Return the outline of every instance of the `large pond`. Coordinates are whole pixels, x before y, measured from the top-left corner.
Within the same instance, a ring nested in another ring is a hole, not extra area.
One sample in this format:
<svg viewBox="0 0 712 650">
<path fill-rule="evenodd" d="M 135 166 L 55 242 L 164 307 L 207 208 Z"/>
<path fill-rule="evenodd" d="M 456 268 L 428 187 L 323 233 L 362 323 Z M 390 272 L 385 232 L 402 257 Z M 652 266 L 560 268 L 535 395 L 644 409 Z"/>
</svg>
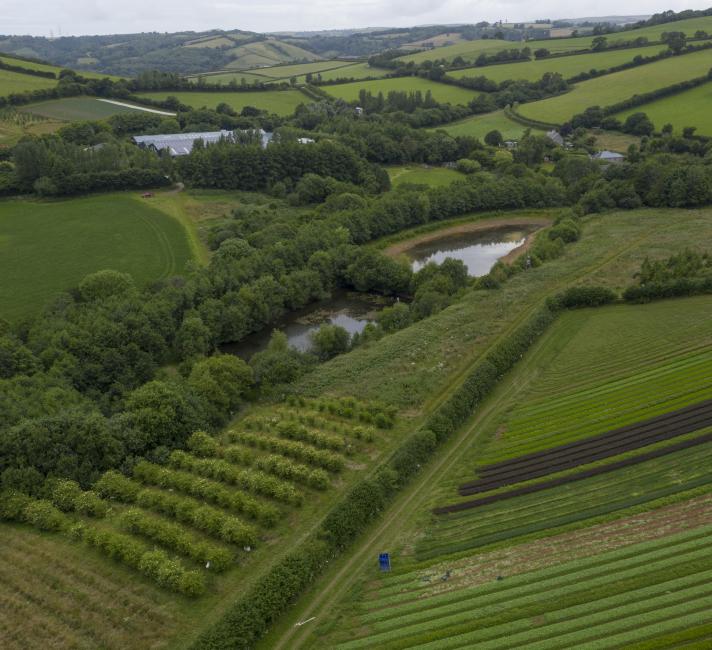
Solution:
<svg viewBox="0 0 712 650">
<path fill-rule="evenodd" d="M 331 299 L 314 303 L 303 309 L 291 312 L 274 324 L 235 343 L 221 345 L 222 352 L 234 354 L 248 360 L 254 353 L 265 350 L 274 329 L 282 331 L 287 335 L 289 345 L 303 352 L 311 348 L 311 333 L 317 330 L 322 324 L 331 323 L 345 328 L 351 335 L 362 332 L 367 324 L 374 321 L 377 313 L 385 306 L 392 304 L 392 299 L 364 294 L 343 292 L 337 294 Z"/>
<path fill-rule="evenodd" d="M 413 270 L 417 271 L 430 262 L 442 263 L 447 257 L 460 260 L 467 266 L 469 276 L 476 277 L 486 275 L 497 261 L 524 243 L 527 237 L 541 226 L 535 225 L 518 225 L 497 227 L 479 231 L 454 233 L 415 245 L 404 252 L 413 260 Z"/>
</svg>

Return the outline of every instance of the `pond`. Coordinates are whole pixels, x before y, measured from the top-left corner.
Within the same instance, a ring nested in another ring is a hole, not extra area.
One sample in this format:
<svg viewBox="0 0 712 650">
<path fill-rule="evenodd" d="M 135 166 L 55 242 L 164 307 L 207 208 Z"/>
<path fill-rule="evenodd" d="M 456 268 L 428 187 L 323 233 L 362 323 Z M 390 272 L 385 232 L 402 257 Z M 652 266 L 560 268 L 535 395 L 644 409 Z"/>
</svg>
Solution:
<svg viewBox="0 0 712 650">
<path fill-rule="evenodd" d="M 528 236 L 542 226 L 532 224 L 495 227 L 477 231 L 454 233 L 416 244 L 404 252 L 413 260 L 413 270 L 418 271 L 429 262 L 442 263 L 447 257 L 460 260 L 465 264 L 471 277 L 486 275 L 498 260 L 523 244 Z"/>
<path fill-rule="evenodd" d="M 265 349 L 275 329 L 282 331 L 286 334 L 290 345 L 303 353 L 311 348 L 310 334 L 326 323 L 331 323 L 345 328 L 351 335 L 362 332 L 367 324 L 374 321 L 377 313 L 384 307 L 393 303 L 393 299 L 367 294 L 340 292 L 330 299 L 314 303 L 302 309 L 288 313 L 278 322 L 235 343 L 228 343 L 221 346 L 222 352 L 236 355 L 248 360 L 252 355 Z"/>
</svg>

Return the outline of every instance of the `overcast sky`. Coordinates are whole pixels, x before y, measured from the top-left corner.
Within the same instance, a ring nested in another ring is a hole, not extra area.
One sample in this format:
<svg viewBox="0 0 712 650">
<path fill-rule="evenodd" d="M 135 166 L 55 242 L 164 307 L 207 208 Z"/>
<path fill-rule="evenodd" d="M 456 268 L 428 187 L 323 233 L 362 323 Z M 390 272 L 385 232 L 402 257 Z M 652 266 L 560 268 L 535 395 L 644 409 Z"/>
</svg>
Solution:
<svg viewBox="0 0 712 650">
<path fill-rule="evenodd" d="M 651 14 L 668 9 L 703 8 L 710 5 L 710 0 L 699 2 L 692 0 L 630 0 L 624 3 L 612 0 L 581 0 L 576 3 L 564 0 L 542 0 L 536 3 L 526 0 L 236 0 L 0 0 L 0 34 L 67 35 L 127 33 L 150 31 L 169 32 L 187 30 L 201 31 L 214 28 L 259 31 L 308 30 L 378 26 L 407 26 L 438 23 L 474 23 L 482 20 L 493 21 L 501 19 L 511 21 L 586 16 Z"/>
</svg>

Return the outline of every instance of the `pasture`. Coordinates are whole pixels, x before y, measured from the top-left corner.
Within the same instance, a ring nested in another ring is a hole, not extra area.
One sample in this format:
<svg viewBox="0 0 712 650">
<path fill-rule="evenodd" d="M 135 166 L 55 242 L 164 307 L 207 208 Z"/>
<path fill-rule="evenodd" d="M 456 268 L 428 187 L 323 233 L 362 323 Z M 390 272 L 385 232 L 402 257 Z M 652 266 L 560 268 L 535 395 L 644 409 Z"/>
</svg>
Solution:
<svg viewBox="0 0 712 650">
<path fill-rule="evenodd" d="M 319 72 L 328 71 L 333 71 L 353 64 L 354 62 L 334 60 L 327 60 L 317 62 L 296 64 L 282 65 L 259 69 L 259 74 L 263 75 L 276 79 L 286 79 L 303 76 L 309 73 L 315 74 Z"/>
<path fill-rule="evenodd" d="M 299 61 L 314 61 L 319 60 L 319 56 L 300 47 L 274 39 L 267 40 L 241 45 L 229 50 L 229 54 L 235 58 L 226 67 L 230 69 L 243 70 L 272 66 L 283 63 L 291 63 Z"/>
<path fill-rule="evenodd" d="M 635 95 L 653 91 L 679 82 L 706 75 L 712 64 L 712 51 L 708 50 L 666 59 L 650 64 L 600 77 L 576 84 L 573 89 L 562 95 L 520 105 L 519 112 L 525 117 L 543 122 L 560 124 L 591 106 L 608 106 L 629 98 Z"/>
<path fill-rule="evenodd" d="M 57 80 L 0 69 L 0 96 L 6 96 L 12 94 L 18 94 L 38 90 L 53 88 L 57 85 Z"/>
<path fill-rule="evenodd" d="M 192 76 L 188 78 L 192 81 L 196 82 L 201 79 L 210 84 L 218 83 L 227 85 L 234 81 L 238 84 L 242 84 L 243 80 L 245 84 L 263 83 L 267 83 L 274 80 L 258 74 L 245 72 L 219 72 Z"/>
<path fill-rule="evenodd" d="M 433 130 L 444 130 L 453 137 L 460 136 L 469 136 L 479 138 L 482 142 L 487 134 L 493 130 L 498 130 L 505 139 L 519 139 L 528 127 L 508 118 L 502 109 L 491 113 L 475 115 L 462 120 L 437 127 Z M 538 130 L 532 129 L 533 132 L 539 132 Z"/>
<path fill-rule="evenodd" d="M 566 79 L 581 73 L 593 70 L 605 70 L 631 61 L 637 56 L 652 57 L 665 48 L 662 44 L 645 47 L 607 51 L 591 54 L 585 54 L 555 58 L 469 68 L 450 72 L 450 76 L 457 78 L 477 77 L 482 76 L 497 82 L 508 80 L 517 80 L 538 81 L 546 72 L 559 73 Z"/>
<path fill-rule="evenodd" d="M 138 93 L 138 95 L 157 100 L 165 99 L 170 96 L 175 97 L 182 103 L 195 108 L 215 108 L 221 103 L 226 103 L 238 112 L 247 105 L 253 107 L 283 116 L 291 115 L 299 104 L 308 103 L 312 101 L 298 90 L 276 91 L 222 92 L 204 92 L 198 91 L 182 92 L 169 92 L 165 91 L 157 92 Z"/>
<path fill-rule="evenodd" d="M 117 114 L 148 110 L 154 111 L 159 109 L 149 109 L 145 107 L 137 106 L 133 108 L 129 105 L 121 105 L 101 100 L 91 97 L 71 97 L 56 100 L 52 100 L 25 105 L 19 108 L 20 112 L 39 116 L 49 119 L 69 122 L 83 120 L 98 120 L 107 118 Z"/>
<path fill-rule="evenodd" d="M 388 167 L 387 170 L 393 187 L 397 187 L 402 184 L 408 183 L 415 184 L 423 184 L 432 187 L 437 187 L 450 184 L 451 182 L 464 179 L 464 175 L 453 169 L 442 167 L 417 166 L 412 165 L 410 166 L 402 166 Z"/>
<path fill-rule="evenodd" d="M 369 66 L 368 63 L 355 63 L 335 69 L 322 71 L 319 74 L 324 81 L 334 80 L 344 78 L 352 79 L 373 78 L 379 78 L 384 76 L 389 72 L 386 70 Z M 304 78 L 300 78 L 299 81 L 304 81 Z"/>
<path fill-rule="evenodd" d="M 192 257 L 190 244 L 184 228 L 179 221 L 151 206 L 149 202 L 127 193 L 57 201 L 7 200 L 0 203 L 0 276 L 4 279 L 0 286 L 0 316 L 13 321 L 36 313 L 53 296 L 76 285 L 85 275 L 101 269 L 110 268 L 131 274 L 139 285 L 181 272 Z"/>
<path fill-rule="evenodd" d="M 429 90 L 434 98 L 438 103 L 466 104 L 473 99 L 480 93 L 455 86 L 443 84 L 418 77 L 399 77 L 397 78 L 381 79 L 349 83 L 331 86 L 325 86 L 324 90 L 331 96 L 349 101 L 357 101 L 361 89 L 376 95 L 381 92 L 385 96 L 389 91 L 406 92 L 414 92 L 419 91 L 424 94 Z"/>
<path fill-rule="evenodd" d="M 712 100 L 712 84 L 708 83 L 692 89 L 625 111 L 615 115 L 618 119 L 623 120 L 632 113 L 642 112 L 646 113 L 659 132 L 665 124 L 672 123 L 674 133 L 680 134 L 683 128 L 690 126 L 696 127 L 698 135 L 712 136 L 712 115 L 709 110 Z"/>
</svg>

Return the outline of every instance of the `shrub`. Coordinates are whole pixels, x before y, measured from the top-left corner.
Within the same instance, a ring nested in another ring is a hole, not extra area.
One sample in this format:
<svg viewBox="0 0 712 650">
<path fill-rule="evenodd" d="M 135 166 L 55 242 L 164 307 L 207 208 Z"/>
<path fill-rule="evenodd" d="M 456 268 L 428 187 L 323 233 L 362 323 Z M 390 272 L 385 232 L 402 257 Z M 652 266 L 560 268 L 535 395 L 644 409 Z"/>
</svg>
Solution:
<svg viewBox="0 0 712 650">
<path fill-rule="evenodd" d="M 22 515 L 24 521 L 41 530 L 48 531 L 58 531 L 69 528 L 69 521 L 50 501 L 44 500 L 30 500 L 25 507 Z"/>
<path fill-rule="evenodd" d="M 596 286 L 580 286 L 578 287 L 572 287 L 554 297 L 551 303 L 552 307 L 556 308 L 571 309 L 585 307 L 595 307 L 609 304 L 615 301 L 617 297 L 616 293 L 606 287 Z"/>
</svg>

